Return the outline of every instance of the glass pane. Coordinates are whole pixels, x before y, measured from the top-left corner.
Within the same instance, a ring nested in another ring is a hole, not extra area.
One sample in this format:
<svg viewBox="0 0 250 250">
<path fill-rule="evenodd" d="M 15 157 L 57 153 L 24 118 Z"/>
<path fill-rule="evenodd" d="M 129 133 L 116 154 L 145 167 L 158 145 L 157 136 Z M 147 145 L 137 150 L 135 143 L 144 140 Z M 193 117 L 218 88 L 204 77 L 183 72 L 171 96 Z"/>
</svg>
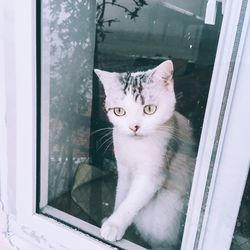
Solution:
<svg viewBox="0 0 250 250">
<path fill-rule="evenodd" d="M 249 211 L 250 205 L 250 175 L 248 175 L 248 176 L 243 197 L 241 204 L 240 210 L 238 216 L 234 233 L 232 244 L 230 249 L 233 250 L 246 250 L 250 249 L 250 209 Z"/>
<path fill-rule="evenodd" d="M 179 249 L 181 242 L 195 162 L 214 62 L 222 18 L 219 4 L 216 24 L 212 26 L 204 24 L 206 0 L 179 1 L 169 0 L 104 0 L 95 2 L 91 0 L 74 1 L 58 0 L 42 0 L 41 29 L 41 153 L 40 208 L 49 205 L 98 227 L 102 226 L 101 235 L 107 240 L 124 238 L 147 248 L 159 244 L 166 249 Z M 106 220 L 116 208 L 112 217 Z"/>
<path fill-rule="evenodd" d="M 41 85 L 42 93 L 42 164 L 47 163 L 49 167 L 48 176 L 48 200 L 51 201 L 63 194 L 71 189 L 73 177 L 79 163 L 88 159 L 89 153 L 89 140 L 91 119 L 92 87 L 93 56 L 95 40 L 95 3 L 92 1 L 70 1 L 44 0 L 42 3 L 42 42 L 41 46 L 42 58 L 42 81 Z"/>
</svg>

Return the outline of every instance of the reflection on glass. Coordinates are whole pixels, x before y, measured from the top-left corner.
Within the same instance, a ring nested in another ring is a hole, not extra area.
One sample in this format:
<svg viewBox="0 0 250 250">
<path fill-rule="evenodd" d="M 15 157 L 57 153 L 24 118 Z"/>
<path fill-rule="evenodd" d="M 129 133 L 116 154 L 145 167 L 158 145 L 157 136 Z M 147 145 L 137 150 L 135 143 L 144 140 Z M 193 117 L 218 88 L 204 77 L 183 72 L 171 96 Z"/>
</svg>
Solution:
<svg viewBox="0 0 250 250">
<path fill-rule="evenodd" d="M 250 205 L 250 175 L 248 175 L 248 176 L 243 197 L 241 204 L 240 210 L 238 216 L 235 229 L 231 247 L 230 249 L 233 250 L 246 250 L 250 249 L 250 209 L 249 211 Z"/>
<path fill-rule="evenodd" d="M 178 1 L 170 0 L 166 1 L 160 0 L 105 0 L 96 2 L 91 0 L 74 1 L 42 0 L 42 7 L 42 142 L 41 169 L 48 165 L 48 200 L 50 205 L 101 228 L 102 220 L 112 214 L 115 203 L 117 180 L 117 162 L 115 158 L 112 136 L 112 125 L 107 116 L 104 105 L 105 99 L 104 88 L 98 78 L 93 72 L 94 68 L 112 72 L 145 72 L 156 67 L 166 60 L 171 59 L 174 66 L 174 86 L 177 102 L 175 107 L 176 111 L 186 117 L 190 122 L 186 127 L 193 125 L 193 141 L 199 142 L 219 33 L 221 20 L 221 16 L 217 16 L 217 23 L 213 26 L 204 25 L 204 16 L 206 4 L 206 0 Z M 178 248 L 182 237 L 190 185 L 188 185 L 183 195 L 186 201 L 180 210 L 179 225 L 175 233 L 178 239 L 171 245 Z M 148 248 L 149 244 L 138 232 L 132 224 L 126 231 L 124 238 Z M 191 143 L 182 153 L 188 159 L 187 165 L 194 165 L 195 155 L 191 154 L 194 148 L 196 153 L 197 148 Z M 176 148 L 180 147 L 183 138 L 173 138 L 173 145 L 168 145 L 172 151 L 171 157 L 175 157 Z M 153 112 L 154 106 L 146 107 L 146 112 Z M 161 220 L 168 216 L 163 213 Z M 171 127 L 175 132 L 178 127 Z M 178 183 L 171 183 L 175 185 L 178 190 Z M 116 110 L 120 115 L 122 110 Z"/>
</svg>

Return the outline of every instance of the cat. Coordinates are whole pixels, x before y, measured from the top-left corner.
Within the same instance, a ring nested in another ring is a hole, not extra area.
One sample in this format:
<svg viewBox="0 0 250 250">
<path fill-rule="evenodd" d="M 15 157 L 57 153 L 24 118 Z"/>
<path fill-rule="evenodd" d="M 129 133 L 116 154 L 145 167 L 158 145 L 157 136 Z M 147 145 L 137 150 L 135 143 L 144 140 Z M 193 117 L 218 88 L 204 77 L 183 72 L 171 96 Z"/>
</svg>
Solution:
<svg viewBox="0 0 250 250">
<path fill-rule="evenodd" d="M 173 64 L 171 60 L 166 60 L 156 67 L 145 72 L 123 73 L 110 72 L 96 69 L 94 71 L 103 85 L 105 93 L 105 108 L 109 119 L 113 126 L 113 137 L 114 151 L 117 165 L 118 177 L 114 210 L 111 216 L 105 220 L 101 227 L 101 236 L 108 241 L 117 241 L 121 240 L 127 228 L 133 223 L 141 236 L 153 249 L 178 249 L 180 243 L 194 168 L 194 160 L 193 153 L 195 144 L 192 133 L 192 128 L 188 120 L 175 110 L 176 99 L 174 90 L 173 69 Z"/>
</svg>

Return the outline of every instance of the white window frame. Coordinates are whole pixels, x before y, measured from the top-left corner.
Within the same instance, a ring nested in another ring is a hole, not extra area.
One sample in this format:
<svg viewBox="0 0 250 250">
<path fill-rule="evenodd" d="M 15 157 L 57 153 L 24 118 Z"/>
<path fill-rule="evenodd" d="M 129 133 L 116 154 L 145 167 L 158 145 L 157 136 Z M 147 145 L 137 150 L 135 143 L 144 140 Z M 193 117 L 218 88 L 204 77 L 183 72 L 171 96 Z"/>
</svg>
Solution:
<svg viewBox="0 0 250 250">
<path fill-rule="evenodd" d="M 234 178 L 225 178 L 217 176 L 218 169 L 223 169 L 226 173 L 228 163 L 221 161 L 226 149 L 225 140 L 229 138 L 231 142 L 236 138 L 231 137 L 231 131 L 228 130 L 231 107 L 239 105 L 241 98 L 237 99 L 233 98 L 236 84 L 239 85 L 238 78 L 238 74 L 243 74 L 244 80 L 249 79 L 249 72 L 239 72 L 243 57 L 242 56 L 248 46 L 244 47 L 247 33 L 246 27 L 249 21 L 249 8 L 250 2 L 246 0 L 240 1 L 227 0 L 227 3 L 225 7 L 223 19 L 214 67 L 211 82 L 199 149 L 197 157 L 196 166 L 190 198 L 184 234 L 182 244 L 182 249 L 212 249 L 217 250 L 228 249 L 231 243 L 237 216 L 244 187 L 247 176 L 246 169 L 248 170 L 249 166 L 249 162 L 239 166 L 238 170 L 241 174 L 238 179 L 238 186 L 234 186 L 237 197 L 237 207 L 229 206 L 227 215 L 231 214 L 232 223 L 227 229 L 227 235 L 219 238 L 218 236 L 220 232 L 214 229 L 214 236 L 217 235 L 213 240 L 204 237 L 211 230 L 207 225 L 209 221 L 209 227 L 214 227 L 219 221 L 228 220 L 226 214 L 220 214 L 222 218 L 212 216 L 211 208 L 212 204 L 227 204 L 226 200 L 231 200 L 233 196 L 225 193 L 226 187 L 234 184 Z M 219 139 L 215 137 L 220 118 L 222 105 L 225 100 L 223 99 L 228 79 L 231 73 L 231 79 L 229 95 L 226 101 L 226 108 L 224 116 L 222 117 L 223 121 Z M 225 187 L 219 201 L 213 195 L 219 184 Z M 217 150 L 211 172 L 210 164 L 215 144 L 217 144 Z M 238 132 L 238 137 L 243 140 L 246 136 L 247 131 L 242 130 Z M 235 148 L 233 142 L 230 148 L 231 152 L 229 155 L 235 155 Z M 203 205 L 204 194 L 208 192 L 206 189 L 209 189 L 207 201 Z M 242 116 L 237 122 L 248 122 L 246 117 Z M 239 37 L 236 37 L 238 29 L 242 24 L 242 31 Z M 203 221 L 200 222 L 201 210 L 205 210 Z M 197 232 L 201 231 L 199 242 L 196 242 Z M 236 62 L 233 68 L 231 62 L 233 55 Z M 244 150 L 245 157 L 249 157 L 249 153 Z M 211 178 L 209 185 L 210 186 L 206 186 L 207 180 Z M 250 106 L 250 104 L 245 103 L 246 106 Z M 208 174 L 213 174 L 210 178 Z M 249 90 L 245 89 L 246 94 Z M 238 160 L 238 156 L 234 159 Z"/>
<path fill-rule="evenodd" d="M 217 155 L 215 159 L 209 189 L 204 216 L 201 228 L 200 240 L 197 245 L 198 249 L 206 250 L 215 249 L 213 250 L 229 249 L 231 245 L 237 218 L 249 171 L 250 163 L 250 141 L 248 136 L 250 125 L 250 104 L 249 95 L 250 87 L 249 83 L 250 71 L 250 62 L 249 58 L 250 54 L 250 1 L 242 1 L 241 12 L 241 16 L 239 19 L 238 26 L 241 30 L 237 30 L 240 34 L 235 40 L 235 46 L 237 50 L 233 52 L 235 62 L 232 68 L 233 71 L 230 76 L 231 82 L 227 100 L 227 104 L 224 115 L 220 139 L 218 143 Z M 227 0 L 227 5 L 230 2 Z"/>
<path fill-rule="evenodd" d="M 227 0 L 211 84 L 197 160 L 183 239 L 182 250 L 194 249 L 196 243 L 196 249 L 212 249 L 225 250 L 229 248 L 249 166 L 249 151 L 250 145 L 247 136 L 250 125 L 250 115 L 240 115 L 241 112 L 247 114 L 247 107 L 250 107 L 249 88 L 247 82 L 250 77 L 250 72 L 243 66 L 248 63 L 245 52 L 250 53 L 249 8 L 250 3 L 246 0 Z M 0 59 L 0 132 L 1 139 L 0 146 L 0 189 L 1 195 L 0 218 L 1 230 L 5 232 L 11 242 L 21 249 L 29 250 L 54 248 L 58 250 L 73 249 L 112 249 L 113 247 L 84 233 L 71 228 L 46 216 L 36 213 L 36 69 L 36 20 L 35 1 L 30 0 L 20 1 L 8 0 L 10 1 L 0 1 L 0 14 L 9 16 L 5 22 L 9 31 L 5 31 L 0 41 L 0 53 L 5 54 Z M 210 162 L 216 139 L 219 139 L 218 148 L 213 167 L 213 171 L 207 200 L 205 200 L 206 210 L 202 222 L 200 219 L 207 178 L 211 169 Z M 229 95 L 221 129 L 220 138 L 216 138 L 217 125 L 220 121 L 220 113 L 223 101 L 224 93 L 230 70 L 233 70 Z M 93 234 L 100 236 L 97 228 L 61 212 L 61 216 L 68 219 L 68 223 L 79 225 L 86 230 L 91 230 Z M 244 22 L 241 35 L 238 39 L 239 45 L 237 52 L 235 65 L 232 69 L 230 64 L 237 40 L 237 28 L 240 22 Z M 241 5 L 248 3 L 246 14 L 241 21 Z M 235 153 L 234 145 L 243 145 L 245 149 Z M 47 206 L 47 214 L 60 213 Z M 126 249 L 128 242 L 123 241 L 117 245 Z M 13 69 L 13 78 L 7 77 L 6 72 L 10 72 L 9 68 Z M 12 49 L 13 57 L 8 55 L 4 48 Z M 198 229 L 201 230 L 198 243 L 195 241 Z M 236 156 L 229 161 L 227 160 L 229 155 Z M 228 202 L 233 198 L 234 207 Z M 239 163 L 238 170 L 232 167 Z M 226 222 L 218 225 L 220 219 Z M 240 131 L 234 132 L 240 126 Z M 5 59 L 9 56 L 9 61 Z M 229 193 L 224 192 L 229 189 Z"/>
</svg>

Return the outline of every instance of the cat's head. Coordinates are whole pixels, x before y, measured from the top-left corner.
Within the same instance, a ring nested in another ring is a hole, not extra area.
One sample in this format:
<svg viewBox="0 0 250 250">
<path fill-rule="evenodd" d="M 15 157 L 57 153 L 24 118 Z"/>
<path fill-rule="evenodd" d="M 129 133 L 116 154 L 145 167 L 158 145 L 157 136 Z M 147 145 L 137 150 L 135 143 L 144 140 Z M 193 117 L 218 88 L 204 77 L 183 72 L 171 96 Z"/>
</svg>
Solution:
<svg viewBox="0 0 250 250">
<path fill-rule="evenodd" d="M 172 61 L 168 60 L 162 63 L 158 66 L 150 70 L 144 72 L 126 73 L 109 72 L 97 69 L 95 69 L 95 72 L 104 86 L 106 96 L 105 103 L 105 107 L 109 120 L 120 133 L 132 136 L 146 136 L 154 133 L 165 123 L 171 118 L 175 109 L 175 105 L 176 101 L 174 92 L 173 71 L 173 66 Z"/>
</svg>

